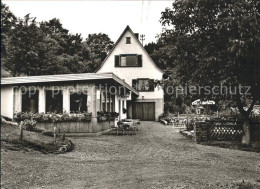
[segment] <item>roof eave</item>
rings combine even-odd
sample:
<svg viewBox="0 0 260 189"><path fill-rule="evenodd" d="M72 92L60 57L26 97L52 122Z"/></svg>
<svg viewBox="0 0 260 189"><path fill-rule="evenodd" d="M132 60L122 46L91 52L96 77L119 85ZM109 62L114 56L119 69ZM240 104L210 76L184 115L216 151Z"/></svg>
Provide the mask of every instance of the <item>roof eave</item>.
<svg viewBox="0 0 260 189"><path fill-rule="evenodd" d="M113 73L111 72L106 72L108 73L103 73L97 74L99 73L79 74L70 74L54 75L36 76L16 77L2 78L1 81L1 86L17 85L26 84L48 83L63 82L83 81L99 80L110 79L111 79L115 81L121 85L125 87L129 90L133 92L134 94L139 95L138 91L137 91L132 87ZM69 78L67 77L70 76L75 76L66 80L59 80L55 79L47 80L38 80L30 82L22 81L12 81L18 79L25 80L30 78L31 79L36 78L34 79L39 79L51 77L59 77L57 76ZM85 78L83 77L87 75L92 76L89 78ZM76 76L79 76L82 75L82 78L76 78Z"/></svg>

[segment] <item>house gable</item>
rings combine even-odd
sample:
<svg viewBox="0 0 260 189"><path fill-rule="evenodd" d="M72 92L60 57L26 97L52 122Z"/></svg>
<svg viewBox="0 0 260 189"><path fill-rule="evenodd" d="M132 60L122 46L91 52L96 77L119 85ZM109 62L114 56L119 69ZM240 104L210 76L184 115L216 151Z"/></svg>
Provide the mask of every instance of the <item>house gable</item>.
<svg viewBox="0 0 260 189"><path fill-rule="evenodd" d="M151 80L162 80L164 72L159 68L158 68L144 48L128 25L117 41L114 46L110 53L104 61L101 66L97 71L97 73L101 73L112 72L116 75L122 79L131 86L136 86L137 82L147 83ZM150 100L155 99L163 99L164 97L163 89L161 87L157 87L152 90L139 90L139 95L137 99L141 100L142 99ZM141 64L134 63L129 65L125 64L128 58L127 56L133 56L129 59L136 57L136 61L140 62L139 61L141 56ZM116 57L119 61L121 65L117 66ZM120 59L125 56L125 60ZM121 63L124 61L124 67Z"/></svg>
<svg viewBox="0 0 260 189"><path fill-rule="evenodd" d="M159 74L163 74L163 71L159 68L156 65L152 59L146 51L143 46L137 38L136 36L129 26L127 26L115 44L113 48L108 55L101 65L96 71L97 73L104 72L113 72L118 75L120 76L121 75L119 70L114 69L112 68L119 67L115 65L115 56L122 55L122 54L127 55L125 54L137 55L141 55L142 61L142 65L136 66L139 67L138 71L141 68L151 71L151 69L153 70L157 70L158 75ZM121 71L124 72L122 69L124 69L127 67L120 67ZM132 71L130 70L128 69L128 71ZM157 78L160 79L162 78Z"/></svg>

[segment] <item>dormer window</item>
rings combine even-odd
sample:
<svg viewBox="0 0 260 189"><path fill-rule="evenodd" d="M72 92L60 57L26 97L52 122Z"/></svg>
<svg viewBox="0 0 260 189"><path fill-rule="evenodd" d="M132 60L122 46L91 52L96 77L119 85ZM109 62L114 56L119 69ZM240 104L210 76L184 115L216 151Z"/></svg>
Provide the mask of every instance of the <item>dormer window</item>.
<svg viewBox="0 0 260 189"><path fill-rule="evenodd" d="M142 67L142 55L132 54L122 54L118 55L115 55L115 67Z"/></svg>
<svg viewBox="0 0 260 189"><path fill-rule="evenodd" d="M126 44L131 44L131 37L126 37Z"/></svg>

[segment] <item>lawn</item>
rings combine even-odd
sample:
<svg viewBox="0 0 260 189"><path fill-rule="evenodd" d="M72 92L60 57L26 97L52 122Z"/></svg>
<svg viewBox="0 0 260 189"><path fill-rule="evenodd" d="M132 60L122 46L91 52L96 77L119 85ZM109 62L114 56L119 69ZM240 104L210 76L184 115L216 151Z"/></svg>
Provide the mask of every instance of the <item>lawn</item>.
<svg viewBox="0 0 260 189"><path fill-rule="evenodd" d="M202 145L197 144L181 135L174 129L155 122L142 122L142 126L143 130L135 135L118 136L114 135L104 135L96 137L91 137L71 138L76 148L71 152L64 154L43 154L34 150L30 151L11 151L2 146L1 153L1 164L2 188L91 188L199 188L246 188L244 186L248 186L248 188L260 188L260 157L259 153L249 152Z"/></svg>

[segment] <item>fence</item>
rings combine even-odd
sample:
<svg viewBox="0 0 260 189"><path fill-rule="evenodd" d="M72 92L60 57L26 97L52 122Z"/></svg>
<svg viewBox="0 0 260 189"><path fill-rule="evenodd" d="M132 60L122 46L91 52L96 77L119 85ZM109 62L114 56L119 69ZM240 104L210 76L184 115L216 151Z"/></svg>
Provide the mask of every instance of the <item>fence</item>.
<svg viewBox="0 0 260 189"><path fill-rule="evenodd" d="M171 125L174 127L181 128L185 128L187 123L187 118L185 117L172 117L172 120Z"/></svg>
<svg viewBox="0 0 260 189"><path fill-rule="evenodd" d="M210 116L205 115L185 114L180 114L177 116L169 116L165 118L161 118L160 121L162 123L165 125L167 125L176 128L185 128L189 130L193 130L193 123L197 121L204 121L210 118L208 117Z"/></svg>
<svg viewBox="0 0 260 189"><path fill-rule="evenodd" d="M243 124L242 122L234 121L224 121L220 120L218 121L214 121L196 122L194 128L194 137L196 142L206 141L213 140L224 140L228 141L233 140L241 140L241 139L243 135ZM251 138L252 141L260 141L260 122L250 122L250 126Z"/></svg>

